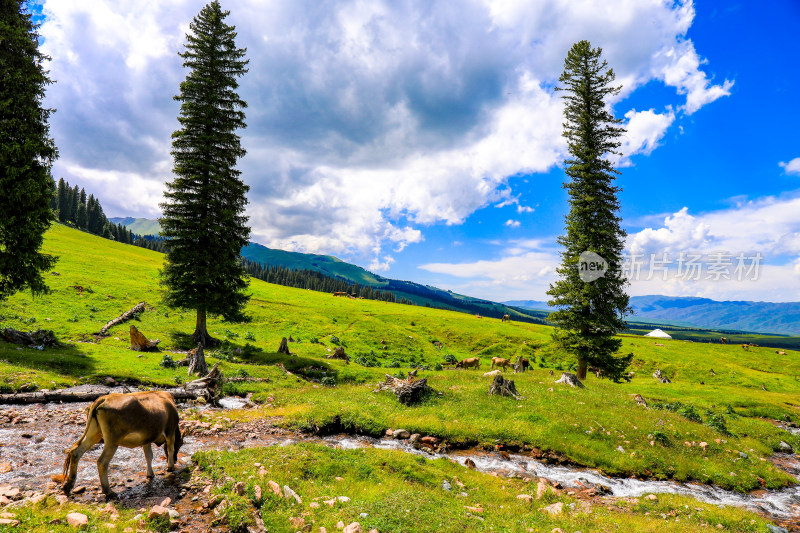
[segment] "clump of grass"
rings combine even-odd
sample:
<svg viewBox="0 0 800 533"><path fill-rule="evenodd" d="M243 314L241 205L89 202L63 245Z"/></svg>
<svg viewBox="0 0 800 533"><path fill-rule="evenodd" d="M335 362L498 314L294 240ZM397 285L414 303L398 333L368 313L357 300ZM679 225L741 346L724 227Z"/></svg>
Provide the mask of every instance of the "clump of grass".
<svg viewBox="0 0 800 533"><path fill-rule="evenodd" d="M177 363L175 362L170 354L164 354L160 363L158 364L162 367L166 368L173 369L177 367Z"/></svg>

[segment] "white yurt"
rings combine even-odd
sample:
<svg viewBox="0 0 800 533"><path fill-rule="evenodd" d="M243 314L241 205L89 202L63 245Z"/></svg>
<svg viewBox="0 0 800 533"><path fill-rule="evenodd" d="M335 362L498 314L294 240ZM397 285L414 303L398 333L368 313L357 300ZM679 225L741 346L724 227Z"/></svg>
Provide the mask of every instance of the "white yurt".
<svg viewBox="0 0 800 533"><path fill-rule="evenodd" d="M644 336L651 337L669 339L673 338L671 336L660 329L654 329L654 330Z"/></svg>

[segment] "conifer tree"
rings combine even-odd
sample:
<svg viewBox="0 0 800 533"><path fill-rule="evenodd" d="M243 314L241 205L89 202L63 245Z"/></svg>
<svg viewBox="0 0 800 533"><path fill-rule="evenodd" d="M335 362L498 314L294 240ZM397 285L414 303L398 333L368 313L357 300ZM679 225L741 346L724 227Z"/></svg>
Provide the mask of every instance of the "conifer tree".
<svg viewBox="0 0 800 533"><path fill-rule="evenodd" d="M230 12L222 10L217 0L204 7L190 25L190 33L186 35L186 50L180 54L190 72L180 86L180 94L174 98L182 103L178 120L181 127L173 133L174 180L168 184L160 224L169 249L165 266L161 273L166 303L174 307L196 310L197 316L193 340L206 345L214 343L206 328L207 315L221 315L224 320L237 321L244 318L243 309L250 296L246 294L247 278L240 260L240 249L247 244L250 232L244 212L248 187L241 180L235 162L245 154L235 130L245 127L245 103L237 94L237 78L246 73L245 49L237 48L235 28L223 22Z"/></svg>
<svg viewBox="0 0 800 533"><path fill-rule="evenodd" d="M70 216L70 221L77 225L77 221L78 213L80 202L80 193L76 184L72 190L70 198L71 199Z"/></svg>
<svg viewBox="0 0 800 533"><path fill-rule="evenodd" d="M622 342L615 334L625 328L624 315L630 313L625 287L627 283L622 274L622 255L626 233L620 226L618 193L621 189L613 185L618 173L608 155L617 153L624 130L610 111L608 98L619 93L621 87L612 85L615 79L614 72L601 57L602 50L584 40L573 45L565 60L565 68L559 79L561 85L557 90L564 91L565 109L564 137L568 140L569 159L565 160L565 172L570 180L563 185L568 190L570 209L566 217L566 233L557 239L564 249L561 253L562 265L556 270L561 277L547 292L552 298L548 303L559 308L547 318L556 325L556 339L578 360L578 379L585 379L588 364L601 369L607 377L616 380L621 379L633 356L614 357ZM581 263L581 253L592 252L607 262L602 276L596 279L581 275L581 269L589 266Z"/></svg>
<svg viewBox="0 0 800 533"><path fill-rule="evenodd" d="M87 216L86 195L85 191L82 187L80 194L78 205L78 209L76 219L76 224L78 228L83 229L87 229Z"/></svg>
<svg viewBox="0 0 800 533"><path fill-rule="evenodd" d="M34 295L49 292L42 273L52 268L57 258L40 252L44 233L50 226L53 214L50 205L52 185L51 167L58 154L54 141L49 135L48 119L53 110L42 106L46 86L53 82L48 77L44 65L49 58L40 52L37 30L24 0L0 0L0 192L0 280L0 302L21 289L29 289Z"/></svg>
<svg viewBox="0 0 800 533"><path fill-rule="evenodd" d="M65 222L67 198L67 185L63 177L59 179L57 190L57 200L58 218L61 223Z"/></svg>

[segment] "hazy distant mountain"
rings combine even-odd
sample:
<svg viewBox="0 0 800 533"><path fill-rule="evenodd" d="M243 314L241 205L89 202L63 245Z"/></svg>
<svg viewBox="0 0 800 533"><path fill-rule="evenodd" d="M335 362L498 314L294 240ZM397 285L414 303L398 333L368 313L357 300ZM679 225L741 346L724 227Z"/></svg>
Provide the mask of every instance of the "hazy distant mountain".
<svg viewBox="0 0 800 533"><path fill-rule="evenodd" d="M141 236L150 235L158 235L160 231L160 226L157 220L144 218L122 217L114 217L107 220L116 224L121 224L134 233Z"/></svg>
<svg viewBox="0 0 800 533"><path fill-rule="evenodd" d="M796 335L800 334L800 302L780 303L740 301L717 301L705 298L689 297L675 297L652 295L631 297L630 302L634 312L632 320L648 319L695 326L705 328L740 330L745 331ZM503 303L532 310L548 310L546 303L532 300L503 301Z"/></svg>

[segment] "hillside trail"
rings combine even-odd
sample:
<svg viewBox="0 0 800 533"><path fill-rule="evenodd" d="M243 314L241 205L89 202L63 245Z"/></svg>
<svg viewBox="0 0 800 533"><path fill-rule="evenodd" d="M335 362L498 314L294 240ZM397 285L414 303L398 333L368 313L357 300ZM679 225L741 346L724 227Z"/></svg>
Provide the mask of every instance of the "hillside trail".
<svg viewBox="0 0 800 533"><path fill-rule="evenodd" d="M228 419L229 411L223 408L197 408L180 404L181 426L185 436L176 472L165 476L166 462L162 448L155 448L153 466L157 476L150 482L145 478L145 461L141 449L118 448L109 468L111 486L118 496L117 506L136 509L143 513L168 497L180 515L180 531L215 531L211 521L216 517L201 506L209 499L208 486L191 475L191 455L198 451L218 450L235 451L245 448L313 442L344 449L372 447L397 450L430 458L447 458L463 465L470 460L477 470L499 476L537 480L542 479L596 505L611 505L620 498L635 498L654 493L682 494L719 505L743 507L756 512L792 531L800 531L800 485L777 491L758 491L748 494L736 493L708 485L607 477L594 470L548 464L525 455L466 450L440 454L414 446L407 441L347 435L317 437L296 433L276 426L276 420L266 415L244 421ZM60 487L50 477L61 473L66 450L79 439L85 428L87 403L39 404L19 406L0 405L0 493L5 485L16 488L29 497L38 493L61 495ZM97 445L87 452L80 461L76 486L71 500L86 503L101 503L105 501L100 491L96 462L103 445ZM800 476L800 461L796 455L776 454L773 462L795 476ZM224 399L223 404L234 409L245 404L237 399Z"/></svg>

